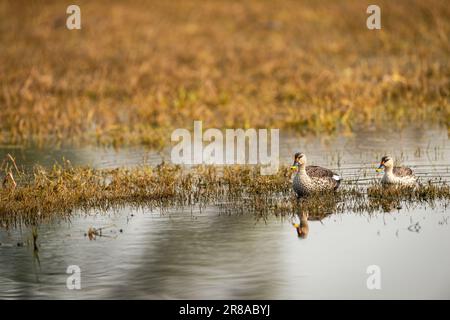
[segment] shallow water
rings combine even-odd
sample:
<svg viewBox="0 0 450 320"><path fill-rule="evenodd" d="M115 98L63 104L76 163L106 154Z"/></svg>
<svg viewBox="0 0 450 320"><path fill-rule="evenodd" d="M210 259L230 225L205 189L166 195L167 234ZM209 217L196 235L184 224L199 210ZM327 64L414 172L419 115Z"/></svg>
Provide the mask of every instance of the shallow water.
<svg viewBox="0 0 450 320"><path fill-rule="evenodd" d="M359 214L350 212L331 215L320 221L309 221L309 233L307 239L299 239L289 220L270 216L267 221L257 220L253 214L225 214L217 207L174 209L163 212L125 207L114 212L75 213L70 220L43 223L37 227L37 250L33 250L32 231L28 226L9 230L0 229L0 298L149 298L228 299L387 298L450 298L450 232L449 209L439 202L433 206L424 204L407 206L389 213ZM290 163L294 152L300 150L306 153L310 163L328 166L340 172L346 181L358 180L359 185L378 177L373 169L383 154L389 153L413 168L421 180L436 179L446 182L450 181L450 142L446 132L438 129L404 131L400 133L361 132L353 136L322 139L282 137L280 151L282 162ZM0 158L11 152L27 169L36 163L50 165L64 156L76 165L87 164L99 167L132 166L146 162L156 164L169 153L159 155L139 149L123 149L119 151L89 148L52 151L48 150L0 148ZM69 290L66 285L68 265L78 265L81 270L81 290ZM372 265L379 266L381 289L369 290L367 286L367 268ZM91 241L86 234L90 227L105 227L102 235Z"/></svg>

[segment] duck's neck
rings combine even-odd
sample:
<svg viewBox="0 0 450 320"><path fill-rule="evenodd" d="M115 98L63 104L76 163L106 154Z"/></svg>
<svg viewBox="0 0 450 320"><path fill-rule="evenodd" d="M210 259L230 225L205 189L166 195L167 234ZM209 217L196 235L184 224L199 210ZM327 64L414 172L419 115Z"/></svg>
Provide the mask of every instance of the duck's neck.
<svg viewBox="0 0 450 320"><path fill-rule="evenodd" d="M306 169L306 165L300 165L299 167L298 174L300 175L307 176Z"/></svg>
<svg viewBox="0 0 450 320"><path fill-rule="evenodd" d="M298 170L298 177L300 180L305 182L310 181L311 178L309 176L306 171L306 165L301 165Z"/></svg>
<svg viewBox="0 0 450 320"><path fill-rule="evenodd" d="M385 167L385 175L389 175L389 176L393 175L393 167Z"/></svg>

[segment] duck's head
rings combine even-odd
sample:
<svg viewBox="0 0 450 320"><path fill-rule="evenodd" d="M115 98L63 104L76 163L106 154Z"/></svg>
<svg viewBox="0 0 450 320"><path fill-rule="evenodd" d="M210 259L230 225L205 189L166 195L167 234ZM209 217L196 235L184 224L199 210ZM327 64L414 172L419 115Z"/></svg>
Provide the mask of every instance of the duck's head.
<svg viewBox="0 0 450 320"><path fill-rule="evenodd" d="M306 163L306 157L303 153L299 152L296 152L294 156L294 162L291 168L293 170L298 170L299 168L300 167L305 165Z"/></svg>
<svg viewBox="0 0 450 320"><path fill-rule="evenodd" d="M389 156L385 156L383 157L382 158L379 167L375 170L378 172L385 168L390 168L394 166L393 159L393 158Z"/></svg>

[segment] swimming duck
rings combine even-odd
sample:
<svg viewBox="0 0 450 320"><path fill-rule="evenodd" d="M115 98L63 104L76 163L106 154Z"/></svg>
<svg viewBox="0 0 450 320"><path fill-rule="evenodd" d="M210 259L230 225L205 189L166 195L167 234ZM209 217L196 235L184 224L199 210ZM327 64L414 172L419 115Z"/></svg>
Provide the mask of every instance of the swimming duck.
<svg viewBox="0 0 450 320"><path fill-rule="evenodd" d="M296 153L294 156L294 162L291 168L296 171L293 181L293 188L299 197L315 192L329 191L336 190L339 186L342 178L337 174L330 170L319 166L306 166L307 160L306 156L302 153Z"/></svg>
<svg viewBox="0 0 450 320"><path fill-rule="evenodd" d="M384 156L381 160L379 167L377 169L377 173L384 169L384 174L381 180L382 185L387 185L391 184L409 186L416 184L416 178L413 174L413 172L410 168L394 166L394 161L392 157L388 156Z"/></svg>

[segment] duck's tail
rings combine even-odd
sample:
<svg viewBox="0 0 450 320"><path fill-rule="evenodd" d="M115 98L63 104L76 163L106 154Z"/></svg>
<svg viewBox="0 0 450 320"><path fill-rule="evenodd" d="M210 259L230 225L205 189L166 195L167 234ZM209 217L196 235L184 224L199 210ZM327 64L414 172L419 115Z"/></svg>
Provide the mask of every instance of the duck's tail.
<svg viewBox="0 0 450 320"><path fill-rule="evenodd" d="M333 181L334 179L336 183L335 188L336 190L339 187L342 180L342 179L339 175L335 174L332 177Z"/></svg>

